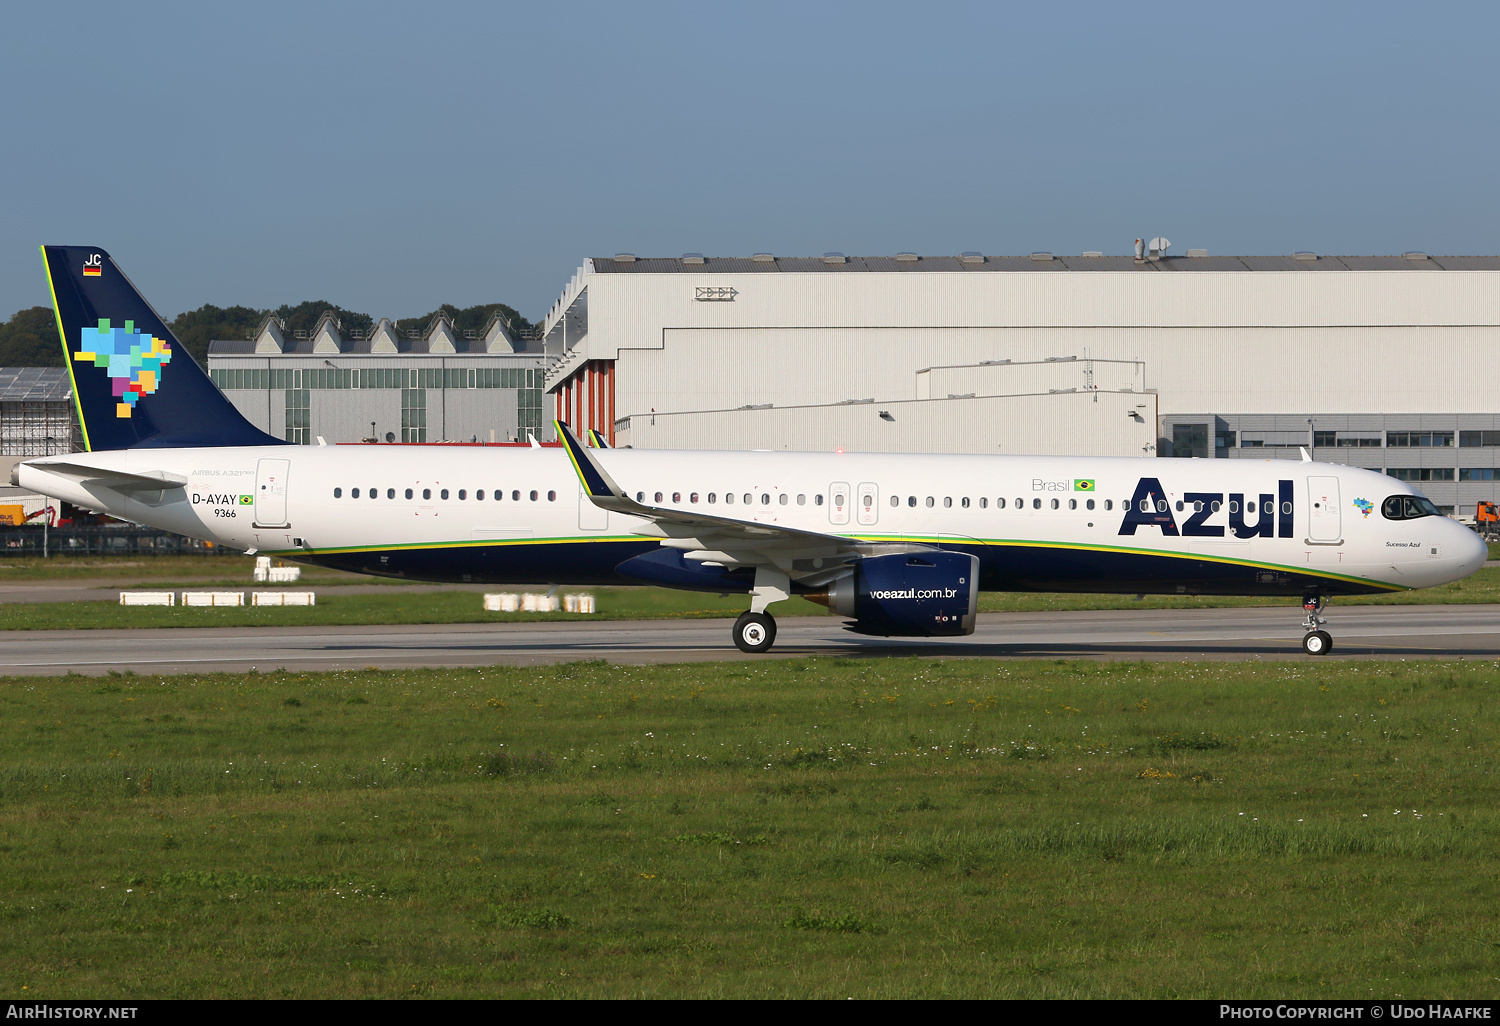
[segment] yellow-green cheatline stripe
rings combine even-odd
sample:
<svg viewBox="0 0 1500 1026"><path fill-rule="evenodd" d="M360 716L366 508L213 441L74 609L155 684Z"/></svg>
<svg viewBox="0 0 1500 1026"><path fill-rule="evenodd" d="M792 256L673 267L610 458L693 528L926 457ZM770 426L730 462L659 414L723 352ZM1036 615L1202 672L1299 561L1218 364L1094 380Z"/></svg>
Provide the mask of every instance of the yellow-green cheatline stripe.
<svg viewBox="0 0 1500 1026"><path fill-rule="evenodd" d="M1407 586L1312 568L1210 555L1089 544L1010 539L969 539L968 543L996 547L1008 546L1044 549L1103 552L1209 562L1310 576L1387 589L1394 592L1410 590ZM599 536L551 538L505 538L306 549L263 550L312 555L343 553L405 551L438 549L553 544L578 544L602 542L644 542L652 539L633 534L622 536ZM895 536L859 535L848 540L875 542L914 542L937 545L965 543L960 539L903 535Z"/></svg>
<svg viewBox="0 0 1500 1026"><path fill-rule="evenodd" d="M1016 547L1116 553L1210 562L1313 576L1369 586L1373 585L1396 591L1412 590L1407 586L1303 566L1296 566L1213 555L1092 544L1014 539L971 539L971 543L994 547ZM962 543L966 540L950 537L943 538L905 535L895 536L861 536L860 540L883 542L910 541L936 545Z"/></svg>
<svg viewBox="0 0 1500 1026"><path fill-rule="evenodd" d="M577 544L604 542L640 542L653 540L637 535L622 536L595 536L550 538L540 537L499 538L417 543L399 543L341 547L315 548L260 549L261 552L282 552L292 554L316 555L344 553L406 551L461 548L534 545Z"/></svg>
<svg viewBox="0 0 1500 1026"><path fill-rule="evenodd" d="M82 411L81 402L73 370L72 354L69 350L61 318L50 268L46 259L45 246L38 247L44 256L44 269L46 273L61 345L62 345L64 362L69 375L72 393L79 424L84 436L85 450L91 452L92 448L87 423Z"/></svg>

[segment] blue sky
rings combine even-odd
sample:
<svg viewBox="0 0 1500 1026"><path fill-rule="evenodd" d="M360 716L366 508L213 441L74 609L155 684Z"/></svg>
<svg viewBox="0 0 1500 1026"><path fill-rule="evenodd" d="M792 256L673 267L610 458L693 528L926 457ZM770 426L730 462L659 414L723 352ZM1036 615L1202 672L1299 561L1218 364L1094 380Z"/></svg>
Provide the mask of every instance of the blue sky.
<svg viewBox="0 0 1500 1026"><path fill-rule="evenodd" d="M0 15L0 125L0 315L48 301L36 245L45 241L105 247L167 317L205 302L264 306L316 297L378 315L414 316L439 304L504 300L537 319L584 257L626 251L644 255L848 252L1127 252L1138 234L1223 253L1498 252L1495 43L1500 13L1495 5L1327 4L778 4L126 4L8 4Z"/></svg>

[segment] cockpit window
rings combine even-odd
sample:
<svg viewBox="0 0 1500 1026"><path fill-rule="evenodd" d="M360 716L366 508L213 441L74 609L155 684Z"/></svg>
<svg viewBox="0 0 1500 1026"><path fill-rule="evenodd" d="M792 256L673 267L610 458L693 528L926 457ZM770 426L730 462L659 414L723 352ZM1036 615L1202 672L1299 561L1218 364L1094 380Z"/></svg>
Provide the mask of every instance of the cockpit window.
<svg viewBox="0 0 1500 1026"><path fill-rule="evenodd" d="M1385 518L1393 520L1401 520L1444 515L1426 496L1402 495L1395 495L1387 498L1382 505L1382 513Z"/></svg>

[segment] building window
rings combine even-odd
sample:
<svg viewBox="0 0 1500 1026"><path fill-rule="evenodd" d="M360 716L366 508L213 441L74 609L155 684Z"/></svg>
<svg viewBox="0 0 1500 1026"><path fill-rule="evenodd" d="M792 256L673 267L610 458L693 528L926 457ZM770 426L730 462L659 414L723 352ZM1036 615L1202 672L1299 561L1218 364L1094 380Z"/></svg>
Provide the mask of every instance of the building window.
<svg viewBox="0 0 1500 1026"><path fill-rule="evenodd" d="M1456 471L1452 468L1387 468L1387 475L1402 481L1412 482L1435 481L1454 481Z"/></svg>
<svg viewBox="0 0 1500 1026"><path fill-rule="evenodd" d="M1381 447L1382 439L1377 436L1353 437L1339 434L1337 441L1337 447Z"/></svg>
<svg viewBox="0 0 1500 1026"><path fill-rule="evenodd" d="M1208 424L1174 424L1173 429L1173 456L1180 458L1204 458L1208 456Z"/></svg>
<svg viewBox="0 0 1500 1026"><path fill-rule="evenodd" d="M1491 481L1500 480L1500 471L1495 468L1461 468L1458 472L1458 481Z"/></svg>
<svg viewBox="0 0 1500 1026"><path fill-rule="evenodd" d="M1315 447L1333 447L1337 445L1337 432L1333 431L1314 431L1314 441L1313 443Z"/></svg>
<svg viewBox="0 0 1500 1026"><path fill-rule="evenodd" d="M1216 448L1232 448L1236 447L1236 432L1231 430L1216 432L1215 439Z"/></svg>
<svg viewBox="0 0 1500 1026"><path fill-rule="evenodd" d="M1454 431L1418 431L1400 432L1392 431L1387 433L1387 447L1447 447L1454 445Z"/></svg>
<svg viewBox="0 0 1500 1026"><path fill-rule="evenodd" d="M303 389L290 389L285 392L285 440L297 444L305 445L310 443L310 391Z"/></svg>
<svg viewBox="0 0 1500 1026"><path fill-rule="evenodd" d="M1487 430L1459 431L1459 447L1485 447L1500 446L1500 431Z"/></svg>
<svg viewBox="0 0 1500 1026"><path fill-rule="evenodd" d="M427 440L426 407L426 390L421 388L402 388L402 442L407 443L423 443Z"/></svg>

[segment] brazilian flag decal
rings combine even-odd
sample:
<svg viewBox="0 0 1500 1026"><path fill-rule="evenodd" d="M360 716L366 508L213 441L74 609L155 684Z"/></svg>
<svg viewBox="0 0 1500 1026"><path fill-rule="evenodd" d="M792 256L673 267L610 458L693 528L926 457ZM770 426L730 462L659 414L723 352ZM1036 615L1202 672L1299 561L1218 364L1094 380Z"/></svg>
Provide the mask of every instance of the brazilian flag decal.
<svg viewBox="0 0 1500 1026"><path fill-rule="evenodd" d="M1095 491L1095 481L1092 479L1074 479L1074 487L1075 491Z"/></svg>
<svg viewBox="0 0 1500 1026"><path fill-rule="evenodd" d="M253 505L253 495L245 495L243 494L239 496L239 504L243 506Z"/></svg>

